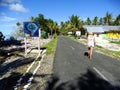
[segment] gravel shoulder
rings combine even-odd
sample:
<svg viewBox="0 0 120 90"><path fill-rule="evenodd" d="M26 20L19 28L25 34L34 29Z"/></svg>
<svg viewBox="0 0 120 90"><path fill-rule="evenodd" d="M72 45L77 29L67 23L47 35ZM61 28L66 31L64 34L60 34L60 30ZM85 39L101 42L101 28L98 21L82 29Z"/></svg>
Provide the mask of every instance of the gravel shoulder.
<svg viewBox="0 0 120 90"><path fill-rule="evenodd" d="M29 90L48 90L46 89L47 87L48 81L50 80L53 74L53 69L54 55L52 54L50 55L46 55L42 63L41 62L41 66L36 74L31 86L30 85Z"/></svg>

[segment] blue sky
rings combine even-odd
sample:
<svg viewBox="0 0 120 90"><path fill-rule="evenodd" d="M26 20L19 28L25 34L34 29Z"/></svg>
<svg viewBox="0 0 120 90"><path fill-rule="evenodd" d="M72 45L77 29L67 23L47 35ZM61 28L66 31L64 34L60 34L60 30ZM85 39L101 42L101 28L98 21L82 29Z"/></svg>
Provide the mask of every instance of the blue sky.
<svg viewBox="0 0 120 90"><path fill-rule="evenodd" d="M43 14L45 18L50 18L59 23L62 21L66 21L69 20L69 17L74 14L75 15L79 16L80 18L84 20L88 17L92 18L91 19L96 16L100 17L104 17L106 13L107 12L111 13L113 16L114 17L118 16L120 13L120 9L119 4L120 6L120 0L0 0L0 31L2 31L4 35L8 35L15 31L17 29L16 24L17 21L21 22L28 21L31 16L37 17L39 13L40 14Z"/></svg>

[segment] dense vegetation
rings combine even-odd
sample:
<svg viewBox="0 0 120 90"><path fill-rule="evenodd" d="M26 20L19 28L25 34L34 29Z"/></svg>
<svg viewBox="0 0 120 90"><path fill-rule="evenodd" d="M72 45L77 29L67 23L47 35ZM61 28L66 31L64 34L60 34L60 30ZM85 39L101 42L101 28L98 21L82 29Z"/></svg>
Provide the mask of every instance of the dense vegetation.
<svg viewBox="0 0 120 90"><path fill-rule="evenodd" d="M42 36L43 38L47 38L49 34L50 35L54 35L55 34L59 35L63 34L61 35L66 35L67 33L73 31L71 32L78 30L84 30L82 26L85 25L104 25L115 26L119 26L120 24L120 13L117 17L113 18L113 15L107 12L104 17L100 18L96 16L92 19L88 17L86 20L82 20L79 16L75 15L70 16L68 21L62 22L61 21L59 25L57 22L53 21L55 20L45 18L43 14L40 14L36 17L31 16L30 19L33 23L34 21L39 23L39 27L41 28L42 32ZM18 22L16 23L19 28L19 31L15 33L17 37L18 36L22 36L24 35L19 33L23 32L23 29L20 27L22 26L20 22Z"/></svg>

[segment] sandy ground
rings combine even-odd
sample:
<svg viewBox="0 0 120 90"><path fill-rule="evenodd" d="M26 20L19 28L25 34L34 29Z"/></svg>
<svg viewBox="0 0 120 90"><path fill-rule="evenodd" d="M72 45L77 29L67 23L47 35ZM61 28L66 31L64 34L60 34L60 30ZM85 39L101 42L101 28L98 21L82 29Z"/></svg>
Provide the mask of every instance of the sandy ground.
<svg viewBox="0 0 120 90"><path fill-rule="evenodd" d="M96 38L96 44L103 47L103 48L115 51L120 51L120 45L112 43L109 42L109 40L100 38Z"/></svg>

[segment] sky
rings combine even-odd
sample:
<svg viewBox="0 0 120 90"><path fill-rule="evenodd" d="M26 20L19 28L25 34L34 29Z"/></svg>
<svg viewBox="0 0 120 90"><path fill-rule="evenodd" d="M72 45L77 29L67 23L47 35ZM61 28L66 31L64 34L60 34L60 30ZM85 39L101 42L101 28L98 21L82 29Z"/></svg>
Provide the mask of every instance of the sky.
<svg viewBox="0 0 120 90"><path fill-rule="evenodd" d="M120 14L120 0L0 0L0 31L6 36L11 34L17 30L16 22L22 22L29 21L31 16L36 17L39 15L37 14L43 14L45 18L49 19L49 18L59 23L62 21L64 21L62 22L68 21L70 16L75 15L79 16L80 19L85 20L86 20L87 17L91 17L89 18L92 19L96 16L97 16L100 18L105 16L106 12L107 12L111 13L114 18Z"/></svg>

